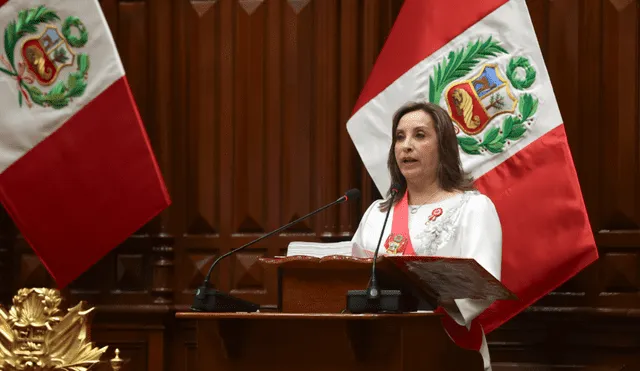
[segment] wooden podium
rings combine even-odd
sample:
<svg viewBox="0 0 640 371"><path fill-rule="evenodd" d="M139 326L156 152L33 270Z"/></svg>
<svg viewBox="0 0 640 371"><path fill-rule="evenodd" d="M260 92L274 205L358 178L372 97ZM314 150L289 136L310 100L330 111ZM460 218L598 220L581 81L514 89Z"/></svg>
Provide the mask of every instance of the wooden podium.
<svg viewBox="0 0 640 371"><path fill-rule="evenodd" d="M262 370L369 370L407 370L471 371L484 369L482 358L478 352L457 347L442 328L441 315L430 311L394 314L345 314L346 296L348 290L361 290L367 287L371 271L371 260L337 256L322 258L298 257L261 259L261 264L276 265L278 272L278 313L213 313L191 312L176 313L178 318L195 320L197 328L197 370L235 370L239 371ZM456 296L513 298L513 295L474 261L466 259L438 259L419 257L411 261L380 257L378 261L378 275L383 287L398 288L416 300L408 302L419 305L421 296L430 302L449 299ZM428 283L443 275L462 278L456 284Z"/></svg>

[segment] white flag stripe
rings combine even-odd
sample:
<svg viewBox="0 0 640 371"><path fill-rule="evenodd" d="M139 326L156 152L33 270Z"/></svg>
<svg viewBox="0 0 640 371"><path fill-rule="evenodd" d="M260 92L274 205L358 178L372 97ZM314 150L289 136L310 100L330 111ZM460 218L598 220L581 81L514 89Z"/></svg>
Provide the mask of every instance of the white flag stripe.
<svg viewBox="0 0 640 371"><path fill-rule="evenodd" d="M461 157L464 168L477 178L490 171L515 153L562 123L562 120L530 17L524 0L511 0L484 18L434 53L413 67L355 113L347 124L347 129L363 161L380 192L384 195L388 189L390 182L386 161L391 140L391 122L394 111L408 101L421 100L428 100L429 88L429 79L435 67L440 63L452 52L456 52L479 39L484 41L491 37L494 41L498 41L508 54L503 54L480 61L468 75L458 81L464 80L481 72L484 64L497 64L502 72L506 71L508 63L513 57L522 56L527 58L536 72L535 83L528 89L516 90L511 86L512 93L519 99L525 93L529 93L539 101L538 107L533 123L523 138L510 145L500 154L485 153L478 155L469 155L461 150ZM507 116L503 114L489 124L476 138L481 139L488 129L495 126L500 126ZM448 108L444 95L446 88L441 96L439 103L442 107ZM522 70L518 69L517 76L521 78Z"/></svg>
<svg viewBox="0 0 640 371"><path fill-rule="evenodd" d="M70 49L76 54L74 65L63 68L54 83L49 86L42 86L36 81L32 86L36 87L44 93L48 92L59 81L67 82L69 75L77 71L77 54L82 53L89 55L87 87L82 95L73 99L66 107L59 109L44 107L34 104L30 109L23 98L22 107L18 106L21 93L16 78L0 71L0 173L48 136L57 130L66 121L117 80L124 76L124 70L113 41L106 20L103 15L98 2L94 0L11 0L0 8L0 28L3 34L11 21L17 20L19 11L38 7L42 4L57 14L61 18L53 23L61 34L65 19L70 16L78 17L88 31L88 40L84 46ZM19 70L19 63L23 62L21 50L25 40L41 36L48 24L38 24L36 34L26 34L19 39L14 50L14 67ZM0 55L6 60L4 37L0 37ZM79 37L78 30L71 26L71 35ZM7 69L6 64L0 63L1 68ZM25 72L22 76L30 76Z"/></svg>

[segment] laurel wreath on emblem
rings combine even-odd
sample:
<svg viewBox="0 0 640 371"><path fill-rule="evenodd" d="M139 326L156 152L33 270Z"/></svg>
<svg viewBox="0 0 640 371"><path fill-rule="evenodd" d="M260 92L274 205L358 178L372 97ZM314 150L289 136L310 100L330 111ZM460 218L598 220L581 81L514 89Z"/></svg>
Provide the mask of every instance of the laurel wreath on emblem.
<svg viewBox="0 0 640 371"><path fill-rule="evenodd" d="M497 42L490 37L485 41L478 40L474 42L469 42L467 46L457 51L451 51L447 57L435 67L433 75L429 79L429 102L438 104L445 88L453 82L465 76L483 60L502 54L509 53ZM527 125L531 125L532 119L537 110L538 100L528 93L524 93L518 103L518 114L509 116L504 120L501 126L495 126L487 130L481 141L472 136L461 135L457 137L461 149L468 154L477 155L485 151L492 153L501 153L506 145L523 137L527 129ZM511 59L507 67L506 76L516 89L527 89L535 82L536 72L526 57L518 56ZM517 76L520 70L524 71L524 78Z"/></svg>
<svg viewBox="0 0 640 371"><path fill-rule="evenodd" d="M0 54L0 61L5 68L0 67L0 71L14 78L20 91L19 98L19 103L21 107L24 98L30 106L29 99L40 106L58 109L66 107L73 98L80 97L86 89L90 61L88 55L80 53L76 56L77 64L77 71L70 73L66 81L58 81L48 92L44 92L37 87L32 85L34 79L27 74L27 70L24 64L20 63L16 69L14 52L17 43L23 36L36 34L38 25L60 21L59 15L42 5L35 8L19 11L17 20L10 22L4 31L4 46L6 58ZM84 25L79 18L71 16L65 19L61 29L63 36L72 47L82 47L87 43L89 35ZM73 28L78 31L79 37L72 35Z"/></svg>

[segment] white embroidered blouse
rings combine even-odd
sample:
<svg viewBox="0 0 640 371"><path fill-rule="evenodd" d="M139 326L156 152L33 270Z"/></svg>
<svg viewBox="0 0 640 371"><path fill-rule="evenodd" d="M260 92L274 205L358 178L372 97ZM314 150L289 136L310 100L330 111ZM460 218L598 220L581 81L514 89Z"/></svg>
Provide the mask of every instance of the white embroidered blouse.
<svg viewBox="0 0 640 371"><path fill-rule="evenodd" d="M501 276L502 246L502 233L501 224L493 202L486 196L476 191L467 191L438 202L419 206L409 206L409 232L413 248L417 255L462 257L473 258L499 281ZM377 200L371 204L363 216L352 241L358 248L370 251L375 251L380 235L386 212L380 211L379 207L382 200ZM472 320L485 310L493 302L465 299L455 300L455 305L443 305L443 307L459 325L469 326ZM393 220L393 210L391 210L384 232L379 254L386 254L384 243L390 233ZM490 370L486 341L483 340L482 354L485 359L485 367ZM443 209L440 216L430 218L437 208ZM411 209L417 209L413 214Z"/></svg>

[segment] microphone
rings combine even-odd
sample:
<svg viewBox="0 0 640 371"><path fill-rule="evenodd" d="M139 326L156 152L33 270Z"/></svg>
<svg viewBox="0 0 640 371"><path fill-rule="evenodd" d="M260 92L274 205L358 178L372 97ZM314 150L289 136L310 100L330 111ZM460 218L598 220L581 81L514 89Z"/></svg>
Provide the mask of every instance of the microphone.
<svg viewBox="0 0 640 371"><path fill-rule="evenodd" d="M391 188L391 199L392 201L387 211L380 235L378 243L373 257L371 277L369 285L367 292L369 299L375 299L379 298L380 294L378 288L376 276L376 267L377 259L387 222L388 218L393 207L393 201L395 197L399 191L399 184L394 184Z"/></svg>
<svg viewBox="0 0 640 371"><path fill-rule="evenodd" d="M209 269L202 286L197 289L191 309L192 311L211 312L256 312L260 305L243 300L209 287L210 277L215 267L221 260L262 240L286 229L297 223L306 219L336 204L358 199L360 195L360 191L354 188L345 192L345 194L336 200L297 219L246 244L230 251L222 255L215 260Z"/></svg>
<svg viewBox="0 0 640 371"><path fill-rule="evenodd" d="M400 312L400 298L401 294L400 290L379 290L376 274L376 265L379 252L389 215L393 207L393 201L398 193L400 188L400 184L392 184L390 192L390 198L391 202L386 214L376 249L373 256L371 276L367 290L349 290L347 293L347 310L354 313Z"/></svg>

